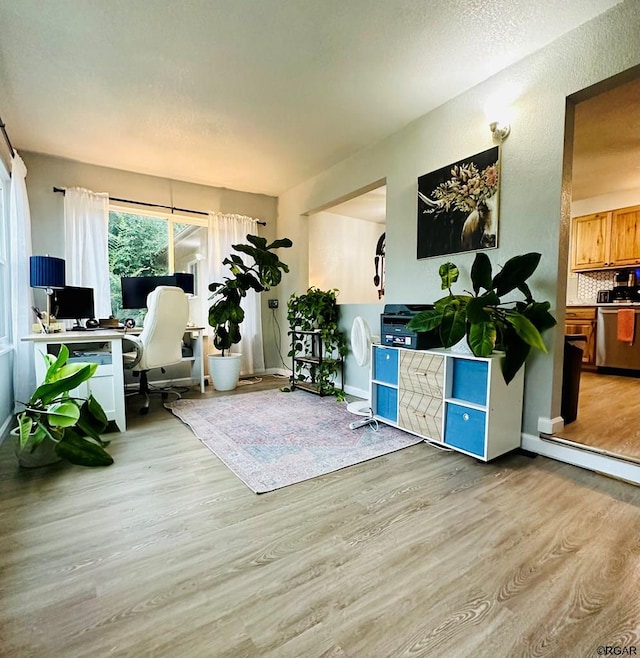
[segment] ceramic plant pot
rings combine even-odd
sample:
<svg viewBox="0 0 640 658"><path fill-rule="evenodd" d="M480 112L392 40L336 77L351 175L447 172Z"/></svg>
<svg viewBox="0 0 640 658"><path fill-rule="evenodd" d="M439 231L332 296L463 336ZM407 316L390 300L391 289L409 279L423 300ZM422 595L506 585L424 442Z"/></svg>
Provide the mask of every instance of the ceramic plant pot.
<svg viewBox="0 0 640 658"><path fill-rule="evenodd" d="M241 354L228 354L224 356L218 355L208 355L209 371L212 378L214 388L219 391L228 391L233 390L237 387L239 379L241 366Z"/></svg>
<svg viewBox="0 0 640 658"><path fill-rule="evenodd" d="M55 451L55 443L49 439L45 439L36 449L33 453L28 450L21 450L19 443L19 430L16 428L10 431L11 438L19 465L24 468L36 468L53 464L62 461L62 458L57 455Z"/></svg>

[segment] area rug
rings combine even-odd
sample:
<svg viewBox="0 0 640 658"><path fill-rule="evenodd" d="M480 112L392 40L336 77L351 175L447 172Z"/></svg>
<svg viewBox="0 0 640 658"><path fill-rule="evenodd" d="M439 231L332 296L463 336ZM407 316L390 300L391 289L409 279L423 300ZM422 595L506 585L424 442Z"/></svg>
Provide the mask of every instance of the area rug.
<svg viewBox="0 0 640 658"><path fill-rule="evenodd" d="M320 397L304 391L282 392L278 390L267 390L206 399L182 399L164 405L193 430L194 434L255 493L264 493L341 469L420 443L420 438L380 423L377 431L369 426L351 430L348 424L361 418L347 411L345 403L337 402L334 397Z"/></svg>

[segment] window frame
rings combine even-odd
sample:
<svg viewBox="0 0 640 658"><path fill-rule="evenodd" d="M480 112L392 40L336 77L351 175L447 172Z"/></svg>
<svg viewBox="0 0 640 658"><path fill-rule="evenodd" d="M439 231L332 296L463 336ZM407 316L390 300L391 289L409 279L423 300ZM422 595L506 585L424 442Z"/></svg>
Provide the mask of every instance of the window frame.
<svg viewBox="0 0 640 658"><path fill-rule="evenodd" d="M11 278L9 258L9 204L9 194L10 180L9 175L2 163L0 161L0 289L2 293L0 308L0 351L5 352L11 345L10 307L11 285Z"/></svg>
<svg viewBox="0 0 640 658"><path fill-rule="evenodd" d="M145 217L163 219L168 222L168 242L167 246L168 258L167 266L169 274L175 271L175 245L174 224L190 224L207 228L208 226L208 217L194 217L186 215L180 215L173 213L154 210L146 210L143 206L137 207L133 207L109 202L109 213L113 212L117 212Z"/></svg>

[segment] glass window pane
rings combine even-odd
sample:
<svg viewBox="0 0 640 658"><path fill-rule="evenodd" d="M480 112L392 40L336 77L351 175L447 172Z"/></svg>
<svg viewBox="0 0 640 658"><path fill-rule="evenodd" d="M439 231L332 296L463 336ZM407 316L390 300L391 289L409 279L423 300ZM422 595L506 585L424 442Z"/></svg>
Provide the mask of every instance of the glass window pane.
<svg viewBox="0 0 640 658"><path fill-rule="evenodd" d="M141 321L146 310L122 309L120 278L124 276L143 276L168 274L168 233L169 225L166 219L112 210L109 215L109 263L110 267L112 308L115 316L121 320L127 317L133 317L137 322Z"/></svg>
<svg viewBox="0 0 640 658"><path fill-rule="evenodd" d="M199 285L202 277L200 275L201 263L205 262L205 257L207 246L207 227L187 224L176 224L174 226L174 245L175 267L175 272L186 272L194 274L194 296L199 296L200 292Z"/></svg>

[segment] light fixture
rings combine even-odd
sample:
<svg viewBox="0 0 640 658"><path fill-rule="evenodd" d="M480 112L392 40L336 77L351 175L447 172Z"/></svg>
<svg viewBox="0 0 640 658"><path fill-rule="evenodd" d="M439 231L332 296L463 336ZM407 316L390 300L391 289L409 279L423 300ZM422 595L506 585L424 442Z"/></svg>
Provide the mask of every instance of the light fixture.
<svg viewBox="0 0 640 658"><path fill-rule="evenodd" d="M484 111L494 142L501 143L507 138L510 133L512 120L514 115L514 104L519 96L521 95L521 91L514 85L508 85L495 90L486 100L484 107Z"/></svg>
<svg viewBox="0 0 640 658"><path fill-rule="evenodd" d="M494 141L501 143L505 140L510 133L511 128L509 123L502 123L498 121L492 121L489 125Z"/></svg>
<svg viewBox="0 0 640 658"><path fill-rule="evenodd" d="M43 324L43 331L47 332L50 325L50 301L54 289L61 289L65 287L65 261L62 259L47 255L43 256L30 256L30 286L33 288L44 288L47 296L47 322L46 329Z"/></svg>

